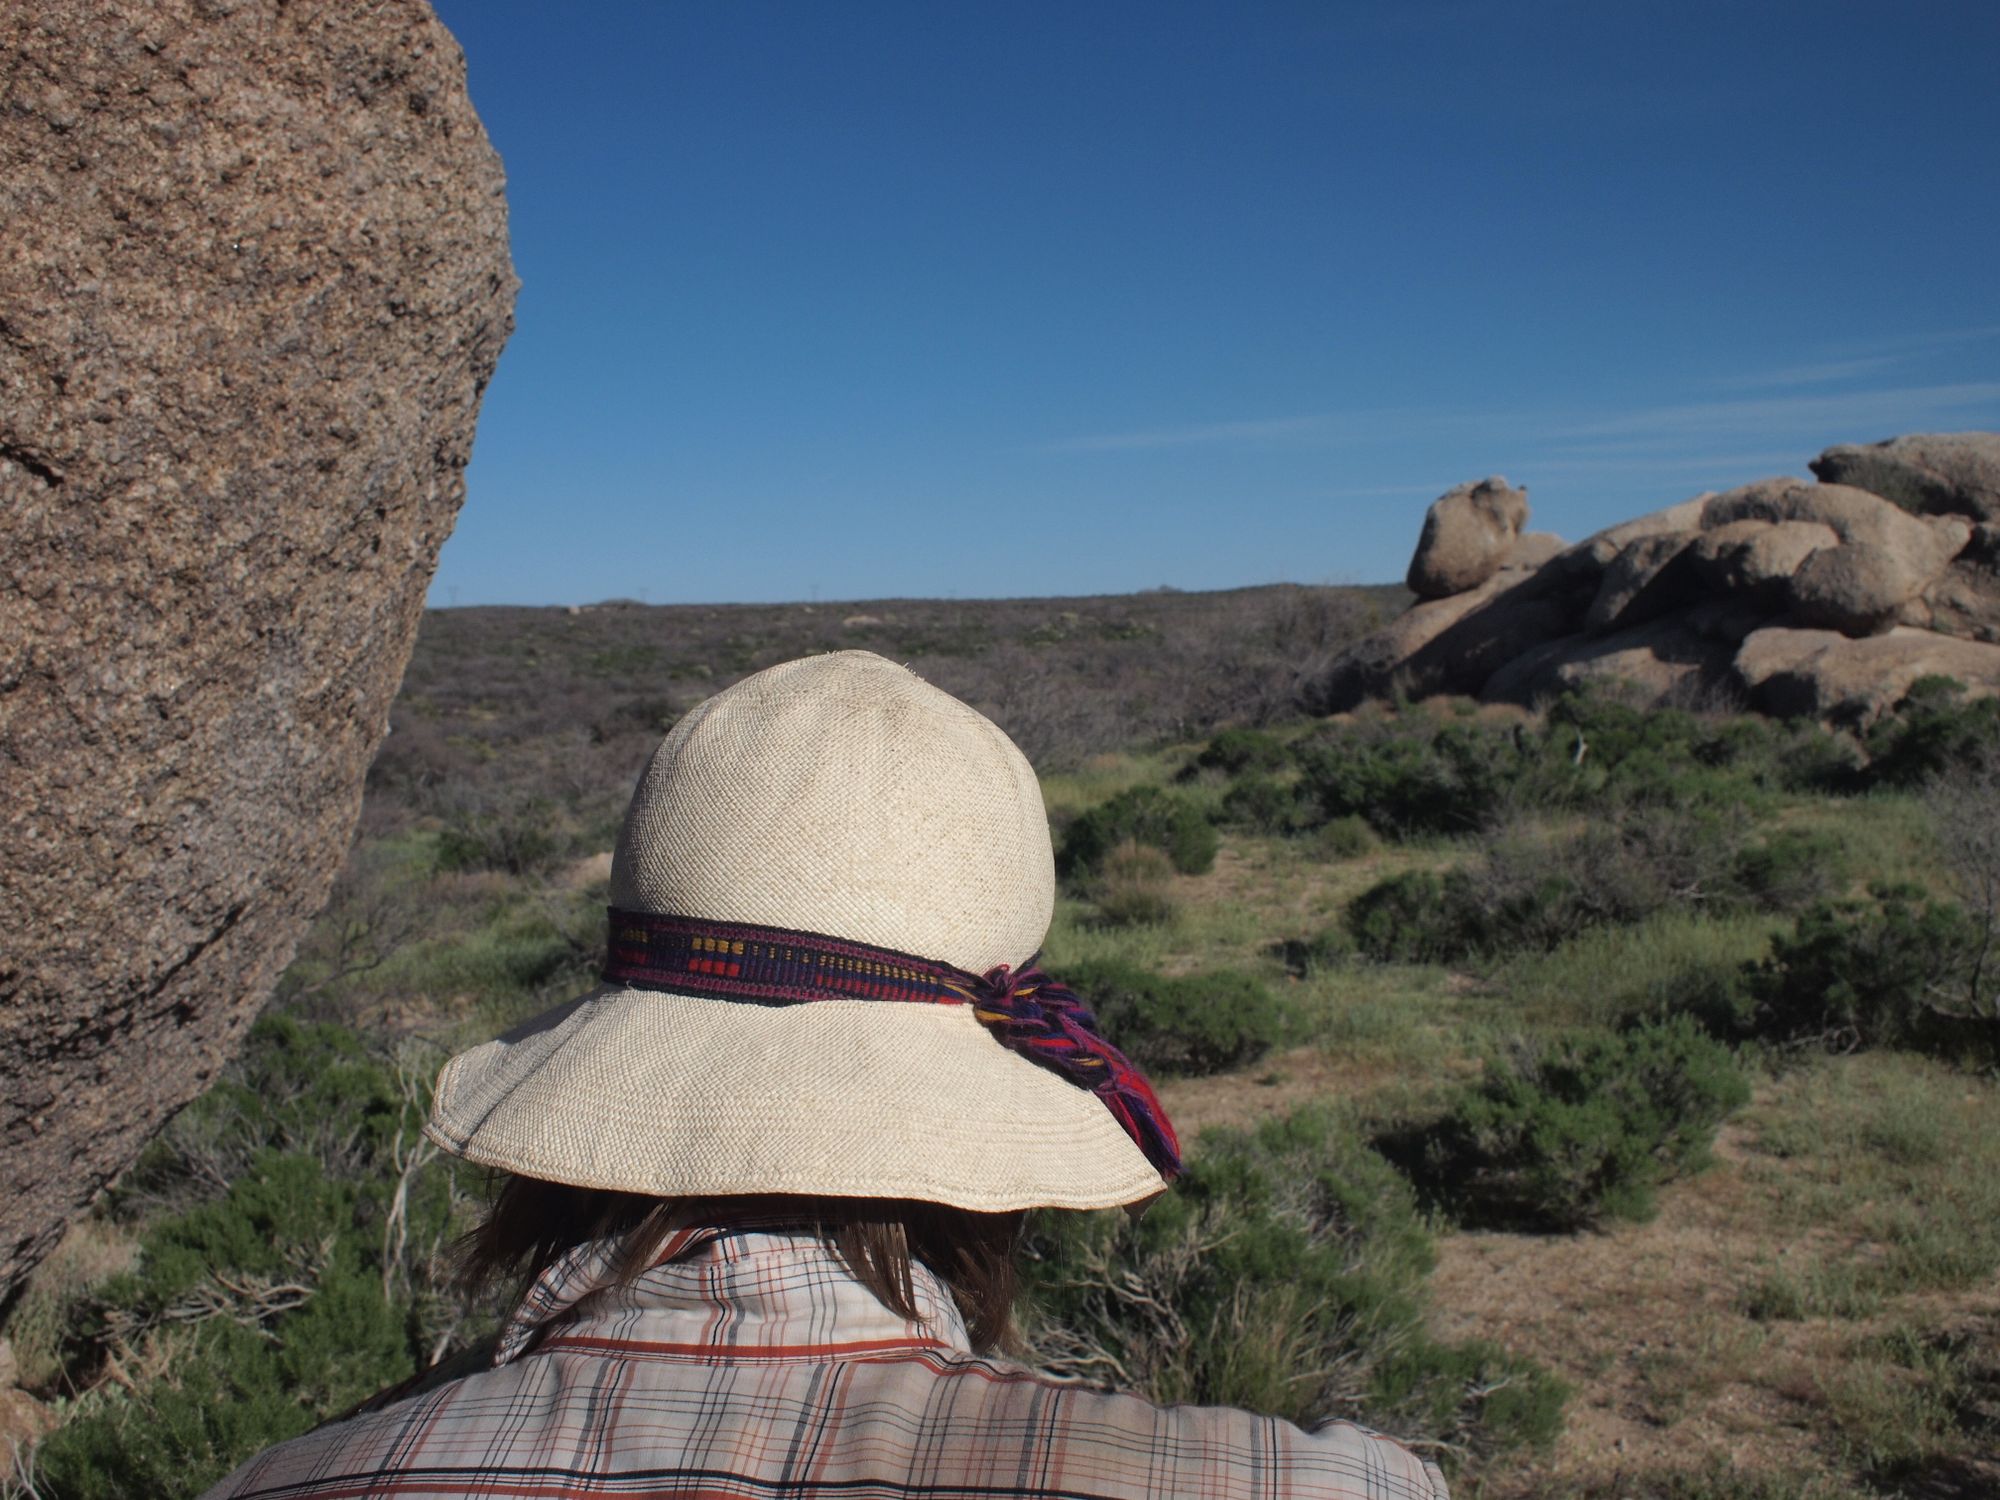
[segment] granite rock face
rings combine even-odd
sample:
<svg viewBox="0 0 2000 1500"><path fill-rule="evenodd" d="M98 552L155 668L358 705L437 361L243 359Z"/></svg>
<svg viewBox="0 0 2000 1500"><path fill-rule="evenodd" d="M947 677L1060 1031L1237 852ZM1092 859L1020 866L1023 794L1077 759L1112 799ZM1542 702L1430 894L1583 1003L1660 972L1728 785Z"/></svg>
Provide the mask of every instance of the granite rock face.
<svg viewBox="0 0 2000 1500"><path fill-rule="evenodd" d="M341 861L440 547L460 506L479 400L513 322L502 171L466 96L463 55L422 0L0 0L0 220L8 226L0 279L0 931L0 1306L70 1218L224 1062L271 988Z"/></svg>
<svg viewBox="0 0 2000 1500"><path fill-rule="evenodd" d="M1519 541L1528 514L1527 493L1510 487L1504 478L1496 476L1454 488L1431 505L1407 575L1408 587L1422 599L1447 597L1480 586L1500 571Z"/></svg>
<svg viewBox="0 0 2000 1500"><path fill-rule="evenodd" d="M1842 445L1826 450L1808 466L1823 483L1857 486L1916 514L1955 514L1986 522L2000 521L2000 433L1910 434L1872 445Z"/></svg>
<svg viewBox="0 0 2000 1500"><path fill-rule="evenodd" d="M1906 436L1866 448L1831 448L1811 464L1821 484L1782 476L1695 498L1612 527L1558 552L1538 545L1535 558L1423 602L1343 654L1301 696L1309 710L1341 711L1386 694L1466 693L1526 705L1579 685L1615 682L1651 704L1745 699L1768 711L1858 726L1891 709L1914 677L1933 671L1958 677L1976 694L2000 690L2000 434ZM1497 482L1457 489L1434 505L1410 571L1413 592L1420 572L1442 578L1429 556L1448 551L1442 513L1450 508L1479 519L1472 497ZM1507 491L1521 502L1497 514L1487 533L1517 535L1527 522L1525 492ZM1467 522L1465 557L1493 552Z"/></svg>

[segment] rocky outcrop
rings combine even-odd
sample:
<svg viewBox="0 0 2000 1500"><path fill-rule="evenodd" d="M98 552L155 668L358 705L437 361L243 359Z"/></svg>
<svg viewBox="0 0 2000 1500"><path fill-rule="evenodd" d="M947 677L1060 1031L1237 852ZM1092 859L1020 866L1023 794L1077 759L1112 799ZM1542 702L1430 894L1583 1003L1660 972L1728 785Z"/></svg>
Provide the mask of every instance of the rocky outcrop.
<svg viewBox="0 0 2000 1500"><path fill-rule="evenodd" d="M0 217L8 227L0 286L0 931L0 1304L74 1214L221 1065L269 991L341 860L441 544L461 503L478 402L510 327L513 291L500 166L469 104L460 50L421 0L151 0L0 0L6 20L0 76Z"/></svg>
<svg viewBox="0 0 2000 1500"><path fill-rule="evenodd" d="M1852 486L1877 495L1914 514L1960 515L1986 522L2000 522L2000 434L1976 433L1909 435L1870 445L1843 445L1831 448L1810 463L1811 471L1825 483Z"/></svg>
<svg viewBox="0 0 2000 1500"><path fill-rule="evenodd" d="M1743 696L1769 710L1858 725L1889 708L1915 678L1933 672L1958 677L1976 692L2000 691L2000 522L1991 518L2000 489L2000 434L1902 437L1870 448L1833 448L1812 463L1823 484L1782 476L1695 498L1609 528L1534 565L1492 574L1472 588L1423 602L1336 661L1311 704L1337 711L1388 692L1473 694L1495 701L1529 704L1583 682L1618 680L1644 700L1661 702L1719 693ZM1438 575L1426 557L1444 528L1428 519L1412 574ZM1433 520L1451 501L1459 514L1477 486L1464 486L1432 507ZM1505 520L1516 532L1526 524L1525 493L1521 503ZM1883 485L1883 494L1859 486L1862 478Z"/></svg>
<svg viewBox="0 0 2000 1500"><path fill-rule="evenodd" d="M1658 619L1607 635L1567 635L1513 659L1486 680L1479 694L1487 701L1531 705L1588 683L1615 683L1639 691L1656 702L1695 699L1726 682L1735 651L1732 643L1709 638L1681 619Z"/></svg>
<svg viewBox="0 0 2000 1500"><path fill-rule="evenodd" d="M1407 586L1421 599L1443 598L1478 587L1499 573L1517 544L1528 515L1527 492L1511 488L1503 477L1494 476L1455 488L1431 504L1407 576Z"/></svg>
<svg viewBox="0 0 2000 1500"><path fill-rule="evenodd" d="M1784 717L1810 717L1836 726L1863 727L1894 707L1918 678L1936 675L1956 678L1977 694L2000 693L2000 647L1960 640L1923 630L1897 628L1880 635L1856 640L1838 632L1771 626L1746 637L1734 660L1735 672L1756 708Z"/></svg>

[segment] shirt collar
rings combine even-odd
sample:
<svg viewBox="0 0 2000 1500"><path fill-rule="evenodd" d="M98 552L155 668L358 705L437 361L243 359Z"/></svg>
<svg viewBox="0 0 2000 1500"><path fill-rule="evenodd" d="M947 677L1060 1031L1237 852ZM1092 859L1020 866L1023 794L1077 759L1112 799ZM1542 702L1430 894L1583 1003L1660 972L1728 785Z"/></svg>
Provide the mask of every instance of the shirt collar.
<svg viewBox="0 0 2000 1500"><path fill-rule="evenodd" d="M911 1262L912 1288L920 1318L913 1323L890 1310L854 1276L817 1231L792 1227L691 1225L668 1232L646 1271L625 1286L614 1283L610 1274L621 1244L616 1239L587 1242L561 1255L533 1284L504 1326L493 1359L500 1366L538 1349L568 1347L608 1354L650 1354L662 1357L833 1358L893 1350L938 1349L970 1353L970 1341L956 1303L941 1279L920 1263Z"/></svg>

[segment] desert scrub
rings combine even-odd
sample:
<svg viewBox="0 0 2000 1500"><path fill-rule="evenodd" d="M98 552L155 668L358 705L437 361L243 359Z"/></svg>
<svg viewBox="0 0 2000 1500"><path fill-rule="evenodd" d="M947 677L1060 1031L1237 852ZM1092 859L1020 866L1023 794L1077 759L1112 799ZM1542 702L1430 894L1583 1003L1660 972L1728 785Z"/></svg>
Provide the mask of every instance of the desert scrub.
<svg viewBox="0 0 2000 1500"><path fill-rule="evenodd" d="M1179 873L1202 874L1212 868L1220 840L1207 814L1190 796L1153 786L1139 786L1120 794L1082 814L1066 827L1056 859L1058 872L1070 880L1087 880L1113 849L1128 841L1149 845L1165 852Z"/></svg>
<svg viewBox="0 0 2000 1500"><path fill-rule="evenodd" d="M1749 1100L1749 1085L1729 1050L1684 1016L1615 1033L1586 1034L1549 1042L1523 1040L1489 1059L1481 1085L1460 1092L1443 1118L1403 1138L1398 1154L1413 1155L1425 1189L1462 1222L1524 1224L1569 1231L1611 1220L1643 1220L1653 1215L1655 1190L1662 1182L1706 1167L1714 1135L1722 1120Z"/></svg>
<svg viewBox="0 0 2000 1500"><path fill-rule="evenodd" d="M1268 1122L1253 1132L1205 1134L1177 1188L1136 1221L1124 1215L1039 1214L1029 1235L1024 1323L1034 1359L1047 1367L1162 1401L1239 1405L1307 1425L1341 1417L1380 1426L1456 1460L1550 1440L1559 1426L1564 1390L1546 1371L1486 1344L1441 1344L1424 1331L1424 1281L1434 1261L1430 1238L1406 1182L1332 1112L1312 1110Z"/></svg>
<svg viewBox="0 0 2000 1500"><path fill-rule="evenodd" d="M1743 969L1766 954L1777 919L1753 911L1721 915L1672 908L1634 924L1594 928L1550 951L1514 953L1492 971L1492 979L1507 995L1509 1014L1521 1028L1600 1026L1614 1029L1638 1021L1692 1012L1715 1035L1734 1035L1749 1002L1742 992Z"/></svg>
<svg viewBox="0 0 2000 1500"><path fill-rule="evenodd" d="M1841 877L1837 841L1825 834L1781 832L1749 848L1741 824L1710 809L1627 803L1608 808L1576 833L1555 834L1524 818L1497 825L1480 839L1476 857L1439 875L1421 871L1392 876L1356 897L1346 912L1347 927L1361 954L1390 962L1460 962L1555 950L1603 927L1634 924L1674 908L1722 915L1743 909L1796 907L1833 889Z"/></svg>
<svg viewBox="0 0 2000 1500"><path fill-rule="evenodd" d="M1253 773L1235 780L1223 796L1220 811L1221 821L1260 833L1283 834L1293 832L1307 821L1307 816L1293 787L1262 773Z"/></svg>
<svg viewBox="0 0 2000 1500"><path fill-rule="evenodd" d="M1784 1276L1769 1275L1759 1290L1765 1316L1813 1315L1817 1304L1865 1305L1903 1293L1977 1286L2000 1270L2000 1088L1936 1060L1904 1053L1876 1052L1844 1057L1813 1057L1782 1075L1748 1116L1757 1152L1748 1170L1775 1187L1774 1213L1790 1227L1839 1226L1844 1239Z"/></svg>
<svg viewBox="0 0 2000 1500"><path fill-rule="evenodd" d="M1267 985L1253 975L1228 968L1170 978L1128 962L1108 958L1082 961L1066 966L1063 977L1091 1008L1106 1036L1143 1069L1165 1075L1205 1075L1247 1066L1291 1038L1292 1014Z"/></svg>
<svg viewBox="0 0 2000 1500"><path fill-rule="evenodd" d="M1202 749L1194 763L1198 768L1216 770L1236 778L1246 772L1275 772L1287 766L1290 759L1286 744L1268 731L1244 728L1230 728L1220 732Z"/></svg>
<svg viewBox="0 0 2000 1500"><path fill-rule="evenodd" d="M447 1287L447 1245L466 1226L473 1204L466 1182L420 1135L432 1055L383 1058L337 1027L265 1018L217 1088L180 1115L113 1195L113 1215L143 1214L133 1268L100 1283L70 1309L63 1387L88 1392L72 1404L71 1418L36 1450L44 1497L194 1495L258 1449L307 1429L453 1353L486 1328L497 1309L468 1309Z"/></svg>
<svg viewBox="0 0 2000 1500"><path fill-rule="evenodd" d="M1943 675L1916 679L1894 711L1872 726L1865 743L1870 758L1864 777L1868 784L1910 788L1989 752L2000 743L2000 699L1988 697L1967 701L1963 683Z"/></svg>
<svg viewBox="0 0 2000 1500"><path fill-rule="evenodd" d="M1949 1474L1952 1461L2000 1453L2000 1352L1970 1329L1934 1330L1905 1324L1857 1343L1826 1385L1829 1413L1847 1459L1880 1489L1920 1484L1935 1467Z"/></svg>
<svg viewBox="0 0 2000 1500"><path fill-rule="evenodd" d="M1791 932L1774 937L1768 956L1746 970L1745 984L1752 1006L1747 1026L1754 1036L1783 1044L1820 1046L1837 1052L1875 1046L1925 1046L1944 1051L1990 1044L1968 991L1982 944L1981 925L1955 903L1925 899L1920 888L1907 884L1877 884L1870 901L1820 902L1798 917Z"/></svg>
<svg viewBox="0 0 2000 1500"><path fill-rule="evenodd" d="M1090 881L1090 892L1099 920L1110 926L1158 925L1171 921L1177 911L1170 888L1174 872L1170 859L1162 850L1129 840L1110 851Z"/></svg>
<svg viewBox="0 0 2000 1500"><path fill-rule="evenodd" d="M1316 851L1325 858L1342 860L1363 858L1380 848L1380 839L1366 819L1355 814L1331 819L1320 828L1315 843Z"/></svg>
<svg viewBox="0 0 2000 1500"><path fill-rule="evenodd" d="M1510 736L1472 725L1451 724L1441 727L1403 728L1397 733L1366 735L1345 729L1296 743L1293 753L1300 772L1298 795L1314 825L1349 816L1362 817L1386 838L1405 838L1425 834L1463 834L1479 828L1492 816L1519 770L1522 751Z"/></svg>

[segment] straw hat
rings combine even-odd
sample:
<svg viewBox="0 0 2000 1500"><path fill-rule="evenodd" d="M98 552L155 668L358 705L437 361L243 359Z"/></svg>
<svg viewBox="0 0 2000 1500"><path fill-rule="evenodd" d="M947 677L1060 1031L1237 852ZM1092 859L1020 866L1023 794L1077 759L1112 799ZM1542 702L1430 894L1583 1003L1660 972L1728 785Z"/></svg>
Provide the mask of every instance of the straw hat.
<svg viewBox="0 0 2000 1500"><path fill-rule="evenodd" d="M1002 1044L967 1004L836 998L768 1004L610 982L448 1062L439 1078L427 1132L441 1147L475 1162L567 1184L659 1195L802 1194L917 1199L982 1211L1127 1205L1159 1194L1164 1180L1098 1096ZM1023 755L993 723L901 667L867 652L845 651L782 664L749 677L690 711L659 746L634 793L615 851L610 892L614 911L820 934L982 974L1002 964L1019 970L1040 948L1053 910L1053 859L1039 784Z"/></svg>

